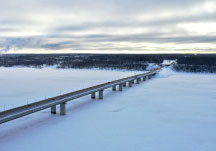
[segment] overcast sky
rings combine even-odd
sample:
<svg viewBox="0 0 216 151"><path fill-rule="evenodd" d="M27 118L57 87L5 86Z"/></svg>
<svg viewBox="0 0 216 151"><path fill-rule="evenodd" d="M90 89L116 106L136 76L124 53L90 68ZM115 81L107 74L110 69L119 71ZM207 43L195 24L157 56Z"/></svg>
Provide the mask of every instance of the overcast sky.
<svg viewBox="0 0 216 151"><path fill-rule="evenodd" d="M75 52L86 53L152 53L205 52L212 52L216 53L216 0L0 0L0 52L15 53L70 53Z"/></svg>

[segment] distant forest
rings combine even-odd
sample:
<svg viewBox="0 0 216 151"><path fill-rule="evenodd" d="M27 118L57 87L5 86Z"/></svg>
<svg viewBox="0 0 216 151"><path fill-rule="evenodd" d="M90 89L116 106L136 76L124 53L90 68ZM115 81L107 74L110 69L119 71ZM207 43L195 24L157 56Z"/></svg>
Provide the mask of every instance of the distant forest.
<svg viewBox="0 0 216 151"><path fill-rule="evenodd" d="M199 55L189 54L138 54L134 55L124 54L31 54L25 55L27 54L18 55L12 54L14 55L0 55L0 67L6 67L21 66L41 68L47 66L56 66L56 68L91 68L114 69L138 70L146 70L149 63L160 64L165 60L177 60L177 64L173 65L173 69L177 71L190 72L203 72L216 73L216 55L198 54Z"/></svg>

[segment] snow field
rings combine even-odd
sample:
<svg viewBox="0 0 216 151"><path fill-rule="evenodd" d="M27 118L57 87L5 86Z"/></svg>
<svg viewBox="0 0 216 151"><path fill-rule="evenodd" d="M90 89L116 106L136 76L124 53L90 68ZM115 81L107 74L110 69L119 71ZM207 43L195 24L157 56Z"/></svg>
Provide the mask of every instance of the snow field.
<svg viewBox="0 0 216 151"><path fill-rule="evenodd" d="M144 150L153 151L157 150L164 151L216 151L216 144L215 146L216 135L215 127L216 121L216 78L215 74L202 74L180 73L173 72L169 69L164 69L153 79L142 83L138 85L134 85L133 88L124 88L122 92L112 92L111 89L105 91L104 100L91 100L89 95L67 104L67 116L51 115L49 110L45 110L4 124L0 125L0 151L26 151L51 150L55 151L64 150L74 150L79 151L92 150L97 151L101 150L110 151L117 151L121 150L128 151L134 150L137 151ZM101 78L108 75L110 71L101 71ZM65 83L69 82L65 79ZM124 72L123 75L128 72Z"/></svg>

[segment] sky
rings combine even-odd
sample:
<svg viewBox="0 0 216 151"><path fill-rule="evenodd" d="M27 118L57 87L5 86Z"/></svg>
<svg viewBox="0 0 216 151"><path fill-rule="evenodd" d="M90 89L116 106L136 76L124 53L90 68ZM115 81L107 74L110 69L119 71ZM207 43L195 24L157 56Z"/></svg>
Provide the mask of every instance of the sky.
<svg viewBox="0 0 216 151"><path fill-rule="evenodd" d="M133 53L216 53L216 0L124 0L0 0L0 53Z"/></svg>

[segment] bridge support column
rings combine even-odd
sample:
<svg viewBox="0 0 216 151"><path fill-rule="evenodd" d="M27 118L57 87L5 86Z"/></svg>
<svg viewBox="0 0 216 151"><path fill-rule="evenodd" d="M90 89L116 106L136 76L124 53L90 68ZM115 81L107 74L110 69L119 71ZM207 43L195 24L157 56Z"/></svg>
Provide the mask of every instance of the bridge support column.
<svg viewBox="0 0 216 151"><path fill-rule="evenodd" d="M116 85L111 88L113 89L111 90L116 91Z"/></svg>
<svg viewBox="0 0 216 151"><path fill-rule="evenodd" d="M126 87L126 82L124 82L123 85L123 87Z"/></svg>
<svg viewBox="0 0 216 151"><path fill-rule="evenodd" d="M122 91L123 89L123 84L119 84L119 91Z"/></svg>
<svg viewBox="0 0 216 151"><path fill-rule="evenodd" d="M66 102L64 102L60 104L60 115L66 115Z"/></svg>
<svg viewBox="0 0 216 151"><path fill-rule="evenodd" d="M145 75L143 78L143 81L147 80L146 79Z"/></svg>
<svg viewBox="0 0 216 151"><path fill-rule="evenodd" d="M132 88L132 81L129 81L128 83L130 88L131 86Z"/></svg>
<svg viewBox="0 0 216 151"><path fill-rule="evenodd" d="M155 73L151 75L153 76L152 77L156 76L156 73Z"/></svg>
<svg viewBox="0 0 216 151"><path fill-rule="evenodd" d="M92 92L94 93L91 93L91 98L94 99L96 98L96 92Z"/></svg>
<svg viewBox="0 0 216 151"><path fill-rule="evenodd" d="M148 80L149 78L149 76L145 76L147 77L144 79Z"/></svg>
<svg viewBox="0 0 216 151"><path fill-rule="evenodd" d="M139 78L136 79L136 84L139 84Z"/></svg>
<svg viewBox="0 0 216 151"><path fill-rule="evenodd" d="M103 99L103 90L100 90L99 93L99 99Z"/></svg>
<svg viewBox="0 0 216 151"><path fill-rule="evenodd" d="M55 105L51 107L51 114L56 114L56 105Z"/></svg>
<svg viewBox="0 0 216 151"><path fill-rule="evenodd" d="M130 81L132 82L132 84L136 83L133 81L135 80Z"/></svg>

